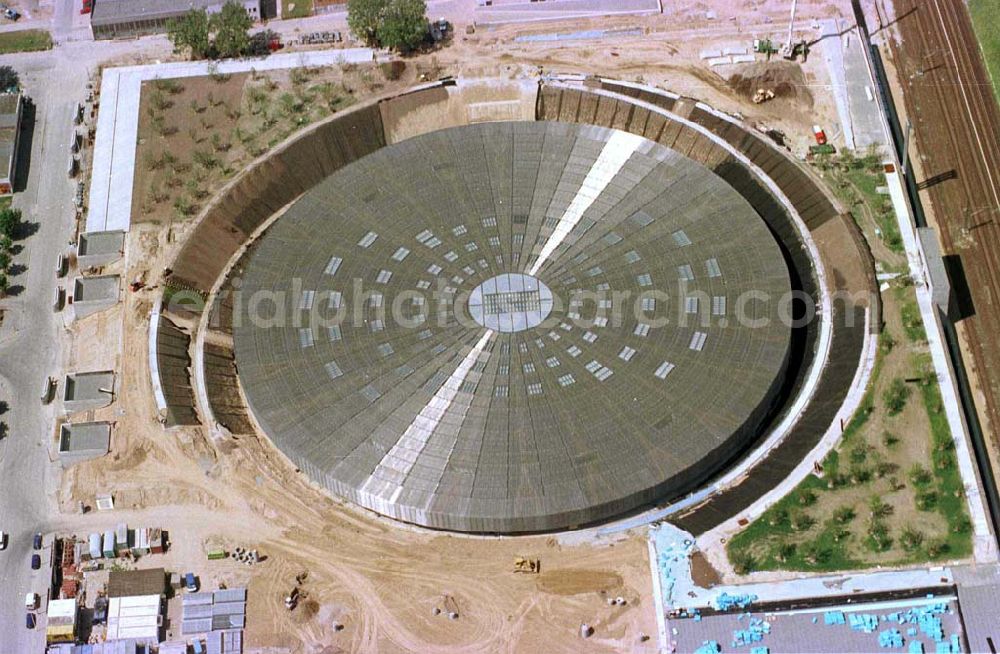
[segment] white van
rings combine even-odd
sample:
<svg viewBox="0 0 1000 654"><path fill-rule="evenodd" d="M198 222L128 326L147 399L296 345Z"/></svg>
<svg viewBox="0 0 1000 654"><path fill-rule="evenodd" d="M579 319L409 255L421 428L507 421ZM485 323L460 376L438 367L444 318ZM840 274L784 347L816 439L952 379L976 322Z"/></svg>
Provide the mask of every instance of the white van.
<svg viewBox="0 0 1000 654"><path fill-rule="evenodd" d="M25 608L28 610L34 610L38 608L39 602L39 597L37 593L32 592L26 594L25 599Z"/></svg>

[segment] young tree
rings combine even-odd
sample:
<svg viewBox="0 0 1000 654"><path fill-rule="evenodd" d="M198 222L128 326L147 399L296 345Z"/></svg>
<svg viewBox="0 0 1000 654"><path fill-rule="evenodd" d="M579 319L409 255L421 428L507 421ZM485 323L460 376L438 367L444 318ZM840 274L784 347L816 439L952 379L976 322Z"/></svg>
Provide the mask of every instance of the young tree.
<svg viewBox="0 0 1000 654"><path fill-rule="evenodd" d="M215 34L214 45L219 56L224 58L240 56L248 51L250 43L248 31L252 25L252 21L243 6L232 0L228 0L223 6L221 11L211 17L211 26Z"/></svg>
<svg viewBox="0 0 1000 654"><path fill-rule="evenodd" d="M209 18L207 12L203 9L192 9L180 18L171 20L168 24L168 37L176 50L181 51L188 49L193 60L208 57L211 48Z"/></svg>
<svg viewBox="0 0 1000 654"><path fill-rule="evenodd" d="M21 214L20 210L8 207L0 210L0 235L8 236L12 239L16 239L20 226Z"/></svg>
<svg viewBox="0 0 1000 654"><path fill-rule="evenodd" d="M0 297L4 297L9 290L10 286L9 279L5 273L0 272Z"/></svg>
<svg viewBox="0 0 1000 654"><path fill-rule="evenodd" d="M19 75L10 65L0 66L0 92L15 90L19 87Z"/></svg>

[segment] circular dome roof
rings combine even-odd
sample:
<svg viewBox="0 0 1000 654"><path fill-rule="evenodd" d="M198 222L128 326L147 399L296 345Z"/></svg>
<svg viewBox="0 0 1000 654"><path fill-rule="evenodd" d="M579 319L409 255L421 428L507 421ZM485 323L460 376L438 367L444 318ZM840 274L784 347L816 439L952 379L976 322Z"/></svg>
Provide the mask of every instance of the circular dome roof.
<svg viewBox="0 0 1000 654"><path fill-rule="evenodd" d="M555 529L599 520L692 488L754 438L778 396L789 351L790 330L779 318L779 301L791 288L782 252L764 222L741 196L706 168L667 148L628 133L590 126L541 122L478 124L433 132L383 148L333 174L294 203L259 240L246 266L234 315L234 334L239 375L254 417L276 445L317 482L338 495L388 516L431 527L478 532L513 532Z"/></svg>

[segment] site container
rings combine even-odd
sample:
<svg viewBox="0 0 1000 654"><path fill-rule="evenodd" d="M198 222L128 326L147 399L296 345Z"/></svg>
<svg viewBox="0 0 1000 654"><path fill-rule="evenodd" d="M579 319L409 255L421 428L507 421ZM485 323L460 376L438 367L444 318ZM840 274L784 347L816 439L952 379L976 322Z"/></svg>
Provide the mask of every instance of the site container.
<svg viewBox="0 0 1000 654"><path fill-rule="evenodd" d="M103 554L105 558L113 558L115 555L115 533L111 530L107 530L103 536Z"/></svg>
<svg viewBox="0 0 1000 654"><path fill-rule="evenodd" d="M98 559L102 557L101 534L97 533L90 534L88 539L89 551L89 555L91 559Z"/></svg>

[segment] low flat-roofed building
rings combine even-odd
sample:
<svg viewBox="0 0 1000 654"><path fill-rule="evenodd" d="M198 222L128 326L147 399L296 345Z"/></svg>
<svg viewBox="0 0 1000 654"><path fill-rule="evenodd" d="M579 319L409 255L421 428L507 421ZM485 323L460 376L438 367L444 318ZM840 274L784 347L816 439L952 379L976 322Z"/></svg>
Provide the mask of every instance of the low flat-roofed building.
<svg viewBox="0 0 1000 654"><path fill-rule="evenodd" d="M182 16L192 9L204 9L209 13L217 13L221 10L226 0L100 0L95 3L91 17L91 25L94 39L132 38L144 35L166 32L169 21ZM262 18L260 0L234 0L244 7L251 19L256 22Z"/></svg>
<svg viewBox="0 0 1000 654"><path fill-rule="evenodd" d="M66 599L64 600L52 600L48 602L47 611L46 640L50 643L70 642L75 641L77 621L77 603L75 599Z"/></svg>
<svg viewBox="0 0 1000 654"><path fill-rule="evenodd" d="M59 441L59 459L64 466L103 456L109 452L111 425L107 422L85 422L83 423L66 423L60 426Z"/></svg>
<svg viewBox="0 0 1000 654"><path fill-rule="evenodd" d="M16 160L23 103L21 93L2 93L0 97L0 195L5 195L13 192L16 167Z"/></svg>
<svg viewBox="0 0 1000 654"><path fill-rule="evenodd" d="M159 643L160 637L163 603L162 596L158 594L145 595L109 598L106 638L109 641L128 639L143 642Z"/></svg>

